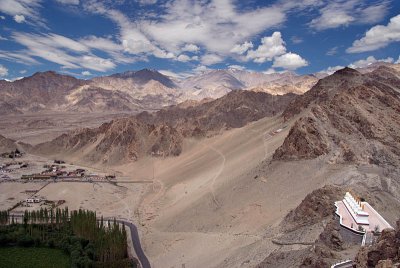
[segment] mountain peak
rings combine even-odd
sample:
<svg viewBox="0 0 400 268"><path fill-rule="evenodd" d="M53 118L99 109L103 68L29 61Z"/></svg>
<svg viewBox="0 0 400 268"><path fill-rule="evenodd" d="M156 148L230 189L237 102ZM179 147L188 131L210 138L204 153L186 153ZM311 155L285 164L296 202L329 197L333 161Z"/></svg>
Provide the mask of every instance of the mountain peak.
<svg viewBox="0 0 400 268"><path fill-rule="evenodd" d="M360 75L362 74L358 71L349 67L345 67L345 68L339 70L334 73L334 75L340 75L347 76Z"/></svg>
<svg viewBox="0 0 400 268"><path fill-rule="evenodd" d="M146 69L148 68L136 71L128 71L111 75L110 77L126 79L131 79L135 80L138 84L143 85L152 80L156 81L162 84L167 87L171 88L175 88L176 86L174 82L168 77L158 72L157 70L153 69Z"/></svg>

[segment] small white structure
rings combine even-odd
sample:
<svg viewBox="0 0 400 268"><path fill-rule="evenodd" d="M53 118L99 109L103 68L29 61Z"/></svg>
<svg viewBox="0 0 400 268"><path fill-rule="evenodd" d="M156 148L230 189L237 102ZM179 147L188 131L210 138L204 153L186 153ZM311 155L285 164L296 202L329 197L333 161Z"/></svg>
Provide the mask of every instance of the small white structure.
<svg viewBox="0 0 400 268"><path fill-rule="evenodd" d="M347 209L350 213L358 225L369 225L369 221L368 216L369 218L369 213L365 211L364 211L362 203L359 201L355 200L353 196L348 192L346 192L343 202Z"/></svg>
<svg viewBox="0 0 400 268"><path fill-rule="evenodd" d="M41 201L41 199L39 198L35 198L34 201L34 203L40 203Z"/></svg>
<svg viewBox="0 0 400 268"><path fill-rule="evenodd" d="M25 200L27 201L25 202L29 203L33 203L36 201L32 198L29 198Z"/></svg>

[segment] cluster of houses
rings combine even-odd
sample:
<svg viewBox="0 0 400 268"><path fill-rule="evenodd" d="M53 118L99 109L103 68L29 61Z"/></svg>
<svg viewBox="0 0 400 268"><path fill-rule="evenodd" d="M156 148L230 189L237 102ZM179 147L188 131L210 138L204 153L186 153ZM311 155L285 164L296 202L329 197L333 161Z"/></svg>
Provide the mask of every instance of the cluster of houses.
<svg viewBox="0 0 400 268"><path fill-rule="evenodd" d="M22 157L24 153L19 151L18 149L15 149L15 151L7 152L1 154L0 156L3 158L11 158L13 159Z"/></svg>
<svg viewBox="0 0 400 268"><path fill-rule="evenodd" d="M91 173L87 173L85 169L80 168L70 171L65 170L66 167L58 164L63 164L66 162L58 160L53 161L57 164L48 165L44 165L45 170L42 172L37 174L23 175L22 174L21 179L26 180L43 180L54 179L52 180L62 179L66 180L71 179L88 179L92 180L93 179L97 180L106 179L112 179L116 177L112 175L109 175L102 177L96 174Z"/></svg>
<svg viewBox="0 0 400 268"><path fill-rule="evenodd" d="M23 168L27 168L29 164L21 162L16 162L18 163L8 163L0 164L0 179L10 179L10 176L7 175L7 173L10 173L16 170L17 169Z"/></svg>

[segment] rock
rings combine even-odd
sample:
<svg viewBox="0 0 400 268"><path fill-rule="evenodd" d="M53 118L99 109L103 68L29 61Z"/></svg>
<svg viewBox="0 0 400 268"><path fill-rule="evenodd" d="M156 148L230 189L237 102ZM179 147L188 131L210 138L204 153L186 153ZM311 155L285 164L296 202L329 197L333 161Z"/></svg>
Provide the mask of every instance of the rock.
<svg viewBox="0 0 400 268"><path fill-rule="evenodd" d="M376 266L374 267L377 268L393 268L393 265L392 260L380 260Z"/></svg>

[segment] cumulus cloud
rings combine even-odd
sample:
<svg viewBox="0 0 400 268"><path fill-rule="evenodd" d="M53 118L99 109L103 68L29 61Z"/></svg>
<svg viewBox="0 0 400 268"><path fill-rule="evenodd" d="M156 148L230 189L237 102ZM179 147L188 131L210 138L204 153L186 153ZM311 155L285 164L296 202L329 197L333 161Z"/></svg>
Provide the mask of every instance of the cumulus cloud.
<svg viewBox="0 0 400 268"><path fill-rule="evenodd" d="M200 49L197 45L193 44L185 44L185 46L180 50L184 51L191 52L195 53L199 51Z"/></svg>
<svg viewBox="0 0 400 268"><path fill-rule="evenodd" d="M4 77L8 75L8 69L2 65L0 65L0 77Z"/></svg>
<svg viewBox="0 0 400 268"><path fill-rule="evenodd" d="M238 44L233 47L230 51L230 52L235 53L241 55L248 51L249 49L253 48L253 43L251 42L247 42L247 41L242 44Z"/></svg>
<svg viewBox="0 0 400 268"><path fill-rule="evenodd" d="M394 59L390 57L383 59L377 59L373 56L368 56L367 58L356 61L348 65L348 67L355 69L356 68L363 68L367 67L372 64L378 62L382 62L393 63L394 61ZM325 69L320 71L320 73L325 73L329 74L329 75L334 73L336 71L345 68L345 66L337 65L339 66L331 66ZM400 55L399 58L400 60Z"/></svg>
<svg viewBox="0 0 400 268"><path fill-rule="evenodd" d="M275 32L269 37L264 37L261 39L261 43L256 50L249 50L246 56L247 60L254 60L254 62L261 63L268 61L270 61L275 57L283 54L286 52L286 48L280 32Z"/></svg>
<svg viewBox="0 0 400 268"><path fill-rule="evenodd" d="M265 7L249 11L238 11L233 1L228 0L211 2L187 0L176 0L167 2L164 6L164 11L155 20L147 16L135 22L131 21L119 11L105 7L102 3L98 2L86 5L87 10L104 15L117 23L120 29L120 35L128 52L136 54L141 53L155 56L162 55L161 51L178 55L185 51L197 52L200 47L210 54L216 54L224 57L229 56L231 50L236 44L240 44L271 27L279 25L285 20L285 15L283 10L277 7Z"/></svg>
<svg viewBox="0 0 400 268"><path fill-rule="evenodd" d="M201 62L202 64L207 66L222 62L224 60L221 56L214 54L207 54L201 57Z"/></svg>
<svg viewBox="0 0 400 268"><path fill-rule="evenodd" d="M376 59L375 57L371 56L370 56L365 59L363 59L356 61L348 66L351 68L363 68L368 66L374 63L378 62L382 62L393 63L394 61L394 59L390 57L389 57L385 59Z"/></svg>
<svg viewBox="0 0 400 268"><path fill-rule="evenodd" d="M339 70L345 68L345 66L338 65L336 66L331 66L326 69L320 71L319 73L324 73L330 75Z"/></svg>
<svg viewBox="0 0 400 268"><path fill-rule="evenodd" d="M14 18L14 22L15 21L18 23L22 23L26 20L25 19L24 15L16 15L12 18Z"/></svg>
<svg viewBox="0 0 400 268"><path fill-rule="evenodd" d="M400 15L391 18L389 22L386 26L384 25L379 25L375 26L368 30L362 38L353 42L352 46L346 50L349 53L356 53L376 50L384 47L393 42L400 42Z"/></svg>
<svg viewBox="0 0 400 268"><path fill-rule="evenodd" d="M320 15L309 22L309 26L317 30L323 30L346 26L353 23L364 24L368 24L375 23L383 19L387 12L389 1L382 1L374 5L365 6L365 0L333 0L329 1L327 5L320 9Z"/></svg>
<svg viewBox="0 0 400 268"><path fill-rule="evenodd" d="M194 73L202 73L208 71L209 69L208 67L203 65L200 65L196 67L192 70L193 72Z"/></svg>
<svg viewBox="0 0 400 268"><path fill-rule="evenodd" d="M93 74L89 71L83 71L80 73L84 76L90 76Z"/></svg>
<svg viewBox="0 0 400 268"><path fill-rule="evenodd" d="M178 61L182 62L186 62L191 61L198 60L198 56L193 56L191 57L185 54L182 54L178 56L177 59Z"/></svg>
<svg viewBox="0 0 400 268"><path fill-rule="evenodd" d="M308 62L300 56L297 54L289 52L280 56L276 57L272 66L273 67L278 67L289 70L294 70L301 67L308 66Z"/></svg>

